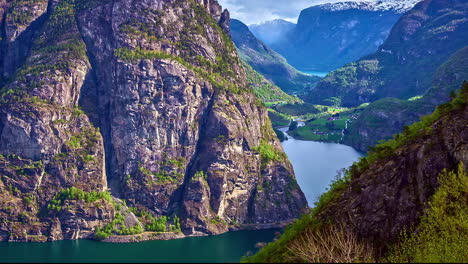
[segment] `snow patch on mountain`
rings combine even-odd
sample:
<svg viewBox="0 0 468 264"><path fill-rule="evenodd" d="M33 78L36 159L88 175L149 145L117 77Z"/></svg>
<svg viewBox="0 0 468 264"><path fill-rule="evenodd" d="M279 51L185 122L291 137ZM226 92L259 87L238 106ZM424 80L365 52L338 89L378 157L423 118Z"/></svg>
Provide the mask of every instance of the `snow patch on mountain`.
<svg viewBox="0 0 468 264"><path fill-rule="evenodd" d="M408 11L414 7L418 3L423 0L358 0L360 1L348 2L341 2L324 4L318 6L321 8L328 11L339 11L351 9L356 9L374 11L391 11L399 13L404 13Z"/></svg>

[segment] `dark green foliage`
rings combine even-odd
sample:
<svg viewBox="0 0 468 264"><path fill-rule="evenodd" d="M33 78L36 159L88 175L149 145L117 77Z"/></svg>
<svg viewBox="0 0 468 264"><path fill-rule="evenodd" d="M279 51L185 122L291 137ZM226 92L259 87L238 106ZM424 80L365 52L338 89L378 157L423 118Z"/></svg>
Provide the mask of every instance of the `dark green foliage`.
<svg viewBox="0 0 468 264"><path fill-rule="evenodd" d="M293 122L292 120L289 126L289 130L288 128L289 131L293 131L297 129L298 127L298 122L293 120Z"/></svg>
<svg viewBox="0 0 468 264"><path fill-rule="evenodd" d="M429 262L444 262L448 261L459 262L466 262L466 239L468 234L467 217L467 180L466 171L461 165L457 173L449 173L445 171L440 177L440 187L436 194L431 198L430 210L422 221L417 235L403 235L400 243L395 246L385 260L400 262L404 261ZM298 238L305 230L319 228L322 224L314 217L341 196L345 189L349 187L351 179L359 176L373 164L377 163L389 156L394 154L395 149L420 137L431 131L431 127L435 121L445 117L449 117L453 111L458 111L467 107L468 97L468 83L464 83L463 87L452 101L438 107L432 115L426 117L420 122L406 128L405 132L388 141L377 146L370 152L368 157L362 159L358 162L353 164L343 176L338 176L328 189L319 199L311 213L305 215L287 228L282 236L274 242L270 243L254 256L243 258L242 262L286 262L291 253L288 248L288 243L292 240Z"/></svg>
<svg viewBox="0 0 468 264"><path fill-rule="evenodd" d="M441 105L430 115L425 116L421 118L421 121L415 123L410 126L406 126L403 132L394 136L394 138L381 143L370 149L367 157L361 158L359 162L352 165L351 169L353 177L357 176L365 171L369 165L386 158L395 154L396 149L412 141L429 134L432 130L432 126L434 122L440 119L444 116L450 116L450 112L459 110L466 106L468 99L468 83L465 82L462 88L459 92L456 98L449 102Z"/></svg>
<svg viewBox="0 0 468 264"><path fill-rule="evenodd" d="M75 187L70 187L72 188L66 189L55 195L53 199L49 203L47 207L49 210L58 212L62 210L62 206L66 200L82 200L88 203L92 203L98 200L107 200L108 202L112 202L112 195L108 192L95 192L97 191L86 192L80 189Z"/></svg>
<svg viewBox="0 0 468 264"><path fill-rule="evenodd" d="M232 38L238 49L238 53L241 60L248 64L256 71L264 76L274 84L281 88L285 92L290 94L297 93L303 93L315 85L321 78L304 74L298 71L288 64L286 60L280 55L268 47L260 41L252 34L247 26L238 20L232 19L231 22L231 32ZM271 95L271 91L262 90L260 86L260 97L262 99Z"/></svg>
<svg viewBox="0 0 468 264"><path fill-rule="evenodd" d="M197 171L194 176L194 180L195 179L199 180L202 179L206 180L208 176L205 172L201 171Z"/></svg>
<svg viewBox="0 0 468 264"><path fill-rule="evenodd" d="M249 65L242 60L242 65L246 73L247 77L247 81L252 88L256 96L265 103L269 102L276 103L280 102L281 103L299 103L303 102L299 98L289 95L284 92L278 87L274 85L257 72Z"/></svg>
<svg viewBox="0 0 468 264"><path fill-rule="evenodd" d="M141 166L140 165L139 170L144 176L151 177L153 176L157 178L156 183L163 185L161 184L175 183L180 180L184 176L181 174L176 172L168 171L162 168L156 173L149 170Z"/></svg>
<svg viewBox="0 0 468 264"><path fill-rule="evenodd" d="M275 107L275 110L281 113L282 113L294 116L298 116L302 115L319 113L320 111L314 105L306 103L302 104L282 104Z"/></svg>
<svg viewBox="0 0 468 264"><path fill-rule="evenodd" d="M109 236L109 234L97 227L95 233L95 235L94 235L97 240L104 240L108 238Z"/></svg>
<svg viewBox="0 0 468 264"><path fill-rule="evenodd" d="M167 230L167 224L168 218L165 216L164 216L157 218L159 217L152 218L152 219L151 223L147 224L146 225L146 230L156 232L166 232Z"/></svg>
<svg viewBox="0 0 468 264"><path fill-rule="evenodd" d="M429 207L417 228L417 232L401 232L400 241L392 246L389 253L386 257L385 262L406 263L465 263L468 259L466 244L468 240L468 177L463 164L459 164L458 171L450 171L445 170L440 174L439 179L440 186L430 200Z"/></svg>
<svg viewBox="0 0 468 264"><path fill-rule="evenodd" d="M431 86L431 82L450 82L450 79L437 79L436 71L452 54L465 47L468 41L467 29L468 25L466 18L468 14L466 1L450 1L450 2L434 0L435 1L427 1L426 5L420 5L408 12L396 23L387 39L378 51L359 60L348 64L343 67L328 74L309 94L305 101L313 103L325 104L327 99L334 97L340 99L343 106L357 106L365 102L373 102L382 98L391 97L405 100L426 93ZM441 87L442 91L448 87Z"/></svg>
<svg viewBox="0 0 468 264"><path fill-rule="evenodd" d="M131 227L127 227L125 224L124 219L120 212L117 212L113 221L108 224L101 229L102 228L97 227L95 230L95 238L99 240L103 240L107 238L112 235L130 235L139 234L145 231L143 229L138 222L135 226Z"/></svg>
<svg viewBox="0 0 468 264"><path fill-rule="evenodd" d="M285 127L289 125L291 118L290 116L280 113L272 109L268 109L268 115L272 123L272 126L275 127Z"/></svg>
<svg viewBox="0 0 468 264"><path fill-rule="evenodd" d="M33 6L40 5L42 5L41 4L46 6L47 0L15 0L17 1L13 1L13 3L10 8L9 17L12 21L14 26L23 26L27 25L32 22L33 18L34 20Z"/></svg>
<svg viewBox="0 0 468 264"><path fill-rule="evenodd" d="M79 160L84 163L90 163L98 160L95 152L97 144L99 144L101 137L99 130L92 127L83 127L80 133L71 136L69 140L64 143L68 148L68 152L58 154L55 158L56 161L66 160L68 158L74 158Z"/></svg>
<svg viewBox="0 0 468 264"><path fill-rule="evenodd" d="M74 67L77 60L87 61L86 48L77 29L75 18L75 0L65 0L59 2L52 11L40 31L40 36L35 41L32 46L31 55L26 61L7 82L0 92L1 96L0 103L15 103L20 102L25 103L29 102L30 97L28 93L35 88L41 87L47 83L45 79L62 75L69 74L69 69Z"/></svg>
<svg viewBox="0 0 468 264"><path fill-rule="evenodd" d="M277 129L274 129L274 131L280 141L281 142L285 141L286 138L285 137L284 133L281 131Z"/></svg>
<svg viewBox="0 0 468 264"><path fill-rule="evenodd" d="M170 225L170 231L172 232L181 233L182 231L181 232L180 218L178 216L174 216L173 223L174 221L174 225Z"/></svg>
<svg viewBox="0 0 468 264"><path fill-rule="evenodd" d="M145 226L146 231L159 232L172 232L181 233L180 219L176 214L171 221L171 217L163 216L156 217L146 209L140 209L133 207L129 207L129 211L133 212ZM172 222L174 224L169 224Z"/></svg>

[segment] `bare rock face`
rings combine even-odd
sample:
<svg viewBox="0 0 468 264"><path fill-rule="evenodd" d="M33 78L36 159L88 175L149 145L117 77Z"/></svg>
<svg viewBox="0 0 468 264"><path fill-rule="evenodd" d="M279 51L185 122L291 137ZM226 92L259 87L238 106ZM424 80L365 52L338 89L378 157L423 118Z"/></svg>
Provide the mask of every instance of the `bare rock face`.
<svg viewBox="0 0 468 264"><path fill-rule="evenodd" d="M74 187L87 192L111 191L112 195L125 201L129 205L149 212L155 216L179 217L184 234L216 234L228 231L231 225L285 222L300 215L306 207L306 200L295 180L293 170L272 130L266 111L247 86L234 46L228 36L229 14L215 1L143 0L72 1L48 1L44 25L34 32L30 47L21 66L16 66L14 77L8 80L0 91L0 176L0 218L8 220L0 223L0 235L6 240L28 240L24 234L40 232L50 240L90 238L96 228L111 222L119 211L112 202L102 199L87 202L75 197L62 197L63 190ZM34 228L20 217L22 210L29 210L27 220L42 224ZM126 223L140 224L133 214L125 213ZM6 52L11 39L2 39L2 52ZM19 38L33 26L30 21L19 33ZM23 200L23 207L11 208L10 203ZM4 57L4 65L20 60ZM6 13L2 26L6 27L10 13ZM33 6L31 12L38 16L39 7ZM4 77L9 71L3 68ZM21 231L12 227L21 226Z"/></svg>
<svg viewBox="0 0 468 264"><path fill-rule="evenodd" d="M468 164L468 130L466 124L468 117L466 101L467 89L466 84L464 90L465 101L464 105L458 109L442 117L432 125L430 133L408 143L397 149L394 154L377 162L361 173L352 180L349 186L338 199L320 213L320 219L335 219L332 221L347 223L351 229L364 239L381 248L395 240L402 230L416 226L426 207L429 199L434 193L439 184L439 175L444 169L455 170L460 163Z"/></svg>

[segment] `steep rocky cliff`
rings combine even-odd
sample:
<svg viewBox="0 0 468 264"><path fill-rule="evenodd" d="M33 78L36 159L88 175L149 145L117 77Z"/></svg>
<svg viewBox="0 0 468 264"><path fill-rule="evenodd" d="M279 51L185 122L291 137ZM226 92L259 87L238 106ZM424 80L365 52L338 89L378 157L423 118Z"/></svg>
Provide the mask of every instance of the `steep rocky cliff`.
<svg viewBox="0 0 468 264"><path fill-rule="evenodd" d="M214 0L146 0L140 1L118 0L52 0L46 1L19 0L10 2L1 1L2 22L1 50L2 80L0 115L0 219L0 235L3 240L43 240L72 239L93 237L93 233L121 234L138 233L162 219L169 219L163 231L182 231L185 235L216 234L241 228L246 224L258 225L284 222L296 217L306 208L306 201L295 180L293 170L272 130L266 111L247 85L245 74L240 65L235 48L229 37L229 14Z"/></svg>
<svg viewBox="0 0 468 264"><path fill-rule="evenodd" d="M333 183L329 191L322 196L311 214L306 216L296 223L277 241L267 246L258 255L246 260L265 262L301 262L315 253L328 257L317 261L337 260L354 262L369 261L386 262L387 248L391 248L401 240L412 243L406 246L409 251L420 245L426 249L442 248L442 251L425 250L421 252L423 260L427 256L434 255L437 263L457 252L458 262L466 262L466 239L468 235L468 226L465 219L458 222L440 223L457 217L460 210L466 215L468 186L466 177L468 158L468 83L465 83L457 97L450 102L439 106L436 111L419 122L414 124L393 139L375 147L367 156L349 168L347 176ZM438 216L429 241L407 240L401 234L406 233L406 238L420 234L424 227L420 224L427 221L427 217L431 212ZM446 186L439 192L442 183L447 182L447 173L443 170L458 171L459 185ZM449 206L434 203L434 193L439 193ZM325 252L313 252L312 249L321 249L320 241L328 243ZM337 228L338 232L331 233L327 231L330 226ZM411 261L410 257L399 261ZM449 236L438 239L443 234ZM423 245L431 241L432 245ZM416 252L410 252L413 257ZM452 207L455 203L459 207ZM450 229L439 228L444 226Z"/></svg>
<svg viewBox="0 0 468 264"><path fill-rule="evenodd" d="M350 63L331 73L318 84L309 94L307 100L313 103L324 103L331 97L340 98L343 106L355 106L388 97L403 99L408 99L415 96L423 95L431 86L432 78L438 67L442 65L452 54L466 46L468 42L468 22L467 18L468 12L468 5L466 1L425 0L419 3L411 10L400 18L392 29L390 34L376 53L366 56L355 62Z"/></svg>

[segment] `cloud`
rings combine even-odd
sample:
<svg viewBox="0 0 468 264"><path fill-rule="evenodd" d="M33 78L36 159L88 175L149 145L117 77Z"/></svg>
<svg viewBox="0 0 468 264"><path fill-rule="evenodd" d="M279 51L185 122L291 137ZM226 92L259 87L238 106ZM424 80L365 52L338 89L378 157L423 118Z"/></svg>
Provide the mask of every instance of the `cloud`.
<svg viewBox="0 0 468 264"><path fill-rule="evenodd" d="M314 5L333 2L338 2L341 0L218 0L219 3L230 11L232 17L240 20L247 24L255 24L275 19L284 19L288 21L296 23L301 10Z"/></svg>

